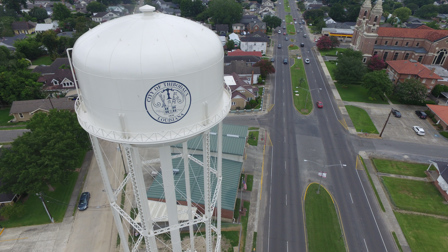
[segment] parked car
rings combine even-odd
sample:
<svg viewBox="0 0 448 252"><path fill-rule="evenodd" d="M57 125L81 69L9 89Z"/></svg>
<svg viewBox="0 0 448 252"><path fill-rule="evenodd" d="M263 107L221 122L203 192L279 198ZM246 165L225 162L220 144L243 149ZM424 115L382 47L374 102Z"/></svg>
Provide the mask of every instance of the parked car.
<svg viewBox="0 0 448 252"><path fill-rule="evenodd" d="M300 46L303 47L304 47L304 43L301 43Z"/></svg>
<svg viewBox="0 0 448 252"><path fill-rule="evenodd" d="M271 58L270 61L273 62L275 61L275 58Z"/></svg>
<svg viewBox="0 0 448 252"><path fill-rule="evenodd" d="M283 64L288 64L288 59L286 57L283 61Z"/></svg>
<svg viewBox="0 0 448 252"><path fill-rule="evenodd" d="M424 129L418 126L413 126L413 130L417 133L416 134L421 136L425 135L425 133Z"/></svg>
<svg viewBox="0 0 448 252"><path fill-rule="evenodd" d="M319 108L323 108L323 103L321 101L317 101L316 104L317 107Z"/></svg>
<svg viewBox="0 0 448 252"><path fill-rule="evenodd" d="M421 111L415 111L416 115L420 118L422 119L426 119L427 118L427 114L425 112Z"/></svg>
<svg viewBox="0 0 448 252"><path fill-rule="evenodd" d="M279 43L278 48L281 49L282 47L281 43L280 45Z"/></svg>
<svg viewBox="0 0 448 252"><path fill-rule="evenodd" d="M307 36L305 32L303 36L304 37L306 38Z"/></svg>
<svg viewBox="0 0 448 252"><path fill-rule="evenodd" d="M87 209L88 207L90 197L90 193L88 192L83 192L80 197L78 206L78 210L83 211Z"/></svg>
<svg viewBox="0 0 448 252"><path fill-rule="evenodd" d="M306 58L305 61L306 64L309 64L310 63L310 59L308 58Z"/></svg>
<svg viewBox="0 0 448 252"><path fill-rule="evenodd" d="M400 118L401 118L401 114L398 110L394 109L392 109L392 113L395 117Z"/></svg>
<svg viewBox="0 0 448 252"><path fill-rule="evenodd" d="M281 34L281 30L279 28L278 33L279 34Z"/></svg>

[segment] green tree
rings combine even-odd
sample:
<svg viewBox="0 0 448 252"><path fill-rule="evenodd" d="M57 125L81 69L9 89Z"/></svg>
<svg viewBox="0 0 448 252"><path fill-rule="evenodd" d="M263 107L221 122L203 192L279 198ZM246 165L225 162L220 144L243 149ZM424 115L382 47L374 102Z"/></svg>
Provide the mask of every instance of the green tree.
<svg viewBox="0 0 448 252"><path fill-rule="evenodd" d="M389 78L385 71L374 71L372 72L364 74L362 86L366 88L368 91L369 96L374 97L372 98L379 97L383 100L385 99L384 98L383 94L390 95L392 94L393 90L393 84Z"/></svg>
<svg viewBox="0 0 448 252"><path fill-rule="evenodd" d="M440 28L439 24L435 21L432 21L425 24L425 25L431 28L439 30L437 29L441 29Z"/></svg>
<svg viewBox="0 0 448 252"><path fill-rule="evenodd" d="M345 15L344 6L341 4L337 3L337 4L332 5L329 13L328 14L332 19L338 22L345 22L346 18Z"/></svg>
<svg viewBox="0 0 448 252"><path fill-rule="evenodd" d="M345 84L360 84L363 77L367 70L365 65L362 62L362 52L351 50L353 49L347 49L345 53L338 55L338 59L337 66L334 72L335 79L340 83Z"/></svg>
<svg viewBox="0 0 448 252"><path fill-rule="evenodd" d="M423 7L422 6L431 4L435 1L431 0L404 0L403 2L405 6L407 6L412 3L413 3L419 6L419 7Z"/></svg>
<svg viewBox="0 0 448 252"><path fill-rule="evenodd" d="M330 37L330 39L332 43L332 48L338 47L340 44L340 42L337 37L332 37L334 36Z"/></svg>
<svg viewBox="0 0 448 252"><path fill-rule="evenodd" d="M200 0L182 0L180 3L181 16L184 17L191 17L193 18L197 16L205 10L205 7Z"/></svg>
<svg viewBox="0 0 448 252"><path fill-rule="evenodd" d="M272 62L266 59L263 59L254 64L254 67L260 67L260 74L263 79L265 79L266 78L268 74L275 73L275 69L273 65L272 66Z"/></svg>
<svg viewBox="0 0 448 252"><path fill-rule="evenodd" d="M267 26L271 28L275 28L280 26L282 21L279 17L271 15L268 15L263 18L263 22L265 22Z"/></svg>
<svg viewBox="0 0 448 252"><path fill-rule="evenodd" d="M43 45L34 38L26 38L28 39L18 40L17 39L14 43L15 48L16 46L16 51L25 55L25 57L31 60L37 59L39 57L44 54L44 52L41 47Z"/></svg>
<svg viewBox="0 0 448 252"><path fill-rule="evenodd" d="M86 8L90 13L105 12L107 7L103 4L101 2L93 1L88 4Z"/></svg>
<svg viewBox="0 0 448 252"><path fill-rule="evenodd" d="M12 144L11 150L5 150L0 160L0 171L3 183L0 191L11 191L14 193L37 193L57 182L65 182L70 174L74 171L80 157L89 146L89 139L87 134L79 125L76 114L66 110L58 110L54 109L47 113L36 113L27 125L27 127L30 131L17 138Z"/></svg>
<svg viewBox="0 0 448 252"><path fill-rule="evenodd" d="M412 78L411 79L407 79L403 82L399 82L396 86L394 92L395 97L396 97L402 102L408 104L420 104L424 102L425 101L426 93L427 90L424 84L422 84L419 80Z"/></svg>
<svg viewBox="0 0 448 252"><path fill-rule="evenodd" d="M229 39L226 44L226 49L230 51L234 49L235 48L235 44L234 41Z"/></svg>
<svg viewBox="0 0 448 252"><path fill-rule="evenodd" d="M433 89L431 93L436 97L439 97L442 92L448 92L448 86L443 85L439 84L437 84Z"/></svg>
<svg viewBox="0 0 448 252"><path fill-rule="evenodd" d="M418 11L419 6L417 4L411 3L408 5L405 6L410 9L412 12L413 15L417 9Z"/></svg>
<svg viewBox="0 0 448 252"><path fill-rule="evenodd" d="M240 22L243 12L241 4L232 0L214 0L209 2L209 6L208 11L212 20L216 24L228 24L230 28L230 26L234 23Z"/></svg>
<svg viewBox="0 0 448 252"><path fill-rule="evenodd" d="M39 37L41 37L41 41L42 43L47 49L50 54L54 53L58 47L58 38L55 31L51 30L41 33L43 34Z"/></svg>
<svg viewBox="0 0 448 252"><path fill-rule="evenodd" d="M22 5L23 7L23 8L27 8L27 0L3 0L2 2L6 9L10 9L15 11L16 13L20 15L22 14Z"/></svg>
<svg viewBox="0 0 448 252"><path fill-rule="evenodd" d="M406 7L399 7L401 8L397 8L393 13L393 15L397 16L400 20L402 22L406 22L409 18L412 12L411 9L410 9Z"/></svg>
<svg viewBox="0 0 448 252"><path fill-rule="evenodd" d="M36 18L38 22L43 22L44 20L44 19L48 18L48 16L47 11L43 8L35 7L31 9L29 13L30 16Z"/></svg>
<svg viewBox="0 0 448 252"><path fill-rule="evenodd" d="M0 104L11 105L13 101L26 100L39 99L43 97L41 91L42 83L36 82L40 74L32 73L25 68L29 65L26 60L22 59L17 61L15 65L15 69L8 71L2 71L0 74Z"/></svg>
<svg viewBox="0 0 448 252"><path fill-rule="evenodd" d="M414 15L421 18L425 19L429 19L433 17L437 16L438 12L438 7L432 4L428 4L430 5L425 5L421 7L417 10L415 11Z"/></svg>
<svg viewBox="0 0 448 252"><path fill-rule="evenodd" d="M346 15L346 22L356 22L357 19L360 11L360 5L358 4L354 5L349 6Z"/></svg>
<svg viewBox="0 0 448 252"><path fill-rule="evenodd" d="M60 3L55 3L53 7L53 19L61 21L70 17L71 12L70 11L64 4Z"/></svg>

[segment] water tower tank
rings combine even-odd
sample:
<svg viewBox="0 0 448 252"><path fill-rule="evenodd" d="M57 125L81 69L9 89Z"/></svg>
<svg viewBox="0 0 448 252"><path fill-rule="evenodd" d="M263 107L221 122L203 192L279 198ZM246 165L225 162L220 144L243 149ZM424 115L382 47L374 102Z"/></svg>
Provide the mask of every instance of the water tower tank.
<svg viewBox="0 0 448 252"><path fill-rule="evenodd" d="M77 102L76 109L81 126L92 135L113 142L137 144L162 144L188 139L218 124L227 114L230 108L230 93L223 80L223 47L216 34L206 27L187 19L155 12L154 7L146 5L140 8L142 13L111 20L96 27L79 38L74 45L72 56L72 62L80 90L80 98Z"/></svg>

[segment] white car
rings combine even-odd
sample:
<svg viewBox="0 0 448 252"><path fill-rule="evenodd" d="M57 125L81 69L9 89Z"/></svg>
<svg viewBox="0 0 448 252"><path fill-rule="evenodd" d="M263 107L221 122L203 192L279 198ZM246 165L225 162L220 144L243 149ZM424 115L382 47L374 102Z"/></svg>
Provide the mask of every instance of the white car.
<svg viewBox="0 0 448 252"><path fill-rule="evenodd" d="M426 134L425 133L424 129L418 126L413 126L413 129L417 134L418 135L422 136Z"/></svg>
<svg viewBox="0 0 448 252"><path fill-rule="evenodd" d="M308 58L306 58L305 61L306 64L309 64L310 63L310 59Z"/></svg>

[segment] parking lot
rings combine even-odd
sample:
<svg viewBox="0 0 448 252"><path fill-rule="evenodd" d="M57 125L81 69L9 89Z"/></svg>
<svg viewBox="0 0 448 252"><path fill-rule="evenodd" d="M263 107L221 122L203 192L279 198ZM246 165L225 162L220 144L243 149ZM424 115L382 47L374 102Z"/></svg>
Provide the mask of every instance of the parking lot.
<svg viewBox="0 0 448 252"><path fill-rule="evenodd" d="M408 142L417 142L427 144L444 145L448 144L448 140L439 134L432 124L432 120L428 117L426 120L418 118L414 111L419 110L425 111L427 108L423 106L399 105L379 104L375 104L352 102L344 102L345 105L353 105L364 109L369 115L378 131L380 133L392 108L399 110L402 115L402 118L397 118L391 115L382 136L385 139ZM414 126L419 126L424 129L426 134L422 136L417 135L412 128Z"/></svg>

